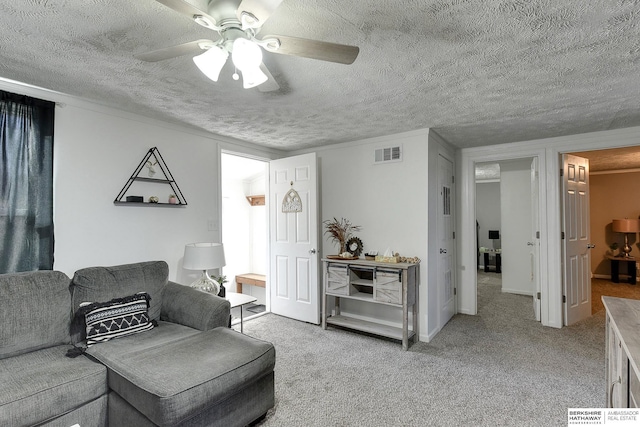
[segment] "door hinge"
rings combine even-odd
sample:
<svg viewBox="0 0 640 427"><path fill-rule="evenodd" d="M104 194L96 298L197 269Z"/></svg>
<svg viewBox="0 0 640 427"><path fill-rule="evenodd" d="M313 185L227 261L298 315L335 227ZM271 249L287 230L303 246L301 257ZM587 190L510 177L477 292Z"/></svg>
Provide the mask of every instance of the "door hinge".
<svg viewBox="0 0 640 427"><path fill-rule="evenodd" d="M540 231L536 231L536 238L539 239L540 239Z"/></svg>
<svg viewBox="0 0 640 427"><path fill-rule="evenodd" d="M565 233L563 232L561 232L561 240L564 240L565 238Z"/></svg>
<svg viewBox="0 0 640 427"><path fill-rule="evenodd" d="M454 185L455 181L455 176L452 176L452 182Z"/></svg>
<svg viewBox="0 0 640 427"><path fill-rule="evenodd" d="M454 286L453 291L454 296L457 295L457 287L456 289Z"/></svg>
<svg viewBox="0 0 640 427"><path fill-rule="evenodd" d="M563 303L566 303L566 295L563 295L562 300Z"/></svg>
<svg viewBox="0 0 640 427"><path fill-rule="evenodd" d="M564 174L564 169L562 169L564 168L560 169L560 176L562 177Z"/></svg>
<svg viewBox="0 0 640 427"><path fill-rule="evenodd" d="M541 298L541 292L537 292L536 296L539 301Z"/></svg>
<svg viewBox="0 0 640 427"><path fill-rule="evenodd" d="M455 239L456 238L455 231L453 233L453 239Z"/></svg>

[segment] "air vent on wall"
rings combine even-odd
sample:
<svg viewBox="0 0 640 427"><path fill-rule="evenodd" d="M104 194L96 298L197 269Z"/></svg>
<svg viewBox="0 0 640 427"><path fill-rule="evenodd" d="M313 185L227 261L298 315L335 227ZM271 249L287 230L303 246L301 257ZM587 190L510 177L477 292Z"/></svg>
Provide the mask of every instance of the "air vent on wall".
<svg viewBox="0 0 640 427"><path fill-rule="evenodd" d="M396 146L394 147L380 148L375 150L375 164L379 163L398 162L402 161L402 153L401 146Z"/></svg>

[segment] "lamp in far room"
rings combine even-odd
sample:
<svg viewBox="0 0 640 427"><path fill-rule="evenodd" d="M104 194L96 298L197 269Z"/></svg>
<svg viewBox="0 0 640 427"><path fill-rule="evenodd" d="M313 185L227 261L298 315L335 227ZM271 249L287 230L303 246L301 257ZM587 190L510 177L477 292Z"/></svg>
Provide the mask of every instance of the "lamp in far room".
<svg viewBox="0 0 640 427"><path fill-rule="evenodd" d="M222 267L226 264L223 246L221 243L192 243L185 245L183 268L191 270L202 270L202 276L189 285L198 290L218 295L220 290L221 284L209 276L208 270Z"/></svg>
<svg viewBox="0 0 640 427"><path fill-rule="evenodd" d="M628 242L628 233L636 233L640 232L640 220L636 219L626 219L613 220L612 225L612 230L615 232L624 233L625 243L623 249L622 247L623 256L628 258L632 256L630 254L632 249Z"/></svg>

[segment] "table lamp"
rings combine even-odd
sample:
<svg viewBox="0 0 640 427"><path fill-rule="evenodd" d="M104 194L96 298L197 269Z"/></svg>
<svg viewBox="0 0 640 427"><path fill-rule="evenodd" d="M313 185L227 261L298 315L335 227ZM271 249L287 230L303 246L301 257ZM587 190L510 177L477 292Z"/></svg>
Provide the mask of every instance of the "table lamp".
<svg viewBox="0 0 640 427"><path fill-rule="evenodd" d="M612 225L612 230L615 232L624 233L625 243L623 249L622 247L623 256L629 258L631 257L630 252L631 254L632 248L628 242L628 233L636 233L640 232L640 220L636 219L626 219L613 220Z"/></svg>
<svg viewBox="0 0 640 427"><path fill-rule="evenodd" d="M185 244L183 268L191 270L202 270L202 276L193 282L190 286L198 290L218 295L221 285L215 280L208 275L208 270L222 267L226 264L225 259L223 245L220 243L191 243L186 245Z"/></svg>

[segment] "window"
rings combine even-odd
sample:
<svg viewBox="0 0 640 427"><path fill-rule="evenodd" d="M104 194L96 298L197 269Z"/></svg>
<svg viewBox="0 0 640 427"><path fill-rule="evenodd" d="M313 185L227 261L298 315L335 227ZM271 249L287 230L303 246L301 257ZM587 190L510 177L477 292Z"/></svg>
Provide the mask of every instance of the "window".
<svg viewBox="0 0 640 427"><path fill-rule="evenodd" d="M53 269L53 149L54 103L11 93L0 91L0 273L5 273L49 269Z"/></svg>

